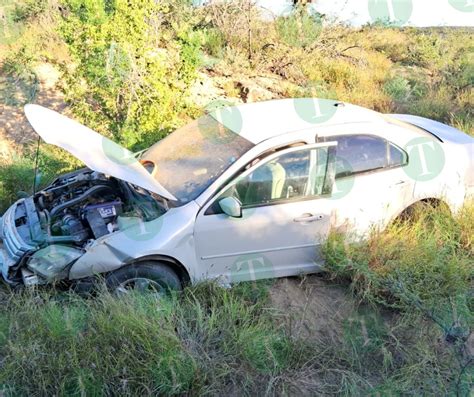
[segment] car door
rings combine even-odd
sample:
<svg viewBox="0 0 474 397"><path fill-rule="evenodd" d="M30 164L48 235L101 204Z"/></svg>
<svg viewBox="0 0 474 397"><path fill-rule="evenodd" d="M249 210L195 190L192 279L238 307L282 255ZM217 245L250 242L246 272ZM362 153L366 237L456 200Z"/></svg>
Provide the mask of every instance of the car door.
<svg viewBox="0 0 474 397"><path fill-rule="evenodd" d="M335 143L323 143L290 148L273 154L261 160L238 176L226 186L201 210L196 219L194 235L198 262L205 273L202 277L222 277L229 282L234 282L292 275L316 271L321 264L319 248L330 228L332 204L330 197L334 176ZM227 197L237 198L242 205L242 216L237 219L223 213L218 202Z"/></svg>
<svg viewBox="0 0 474 397"><path fill-rule="evenodd" d="M408 156L401 148L384 138L368 133L332 135L318 139L322 141L335 141L339 144L336 162L336 181L333 191L333 199L335 203L335 226L349 231L355 236L365 236L374 227L384 228L410 201L413 193L413 181L408 178L404 169L408 162Z"/></svg>

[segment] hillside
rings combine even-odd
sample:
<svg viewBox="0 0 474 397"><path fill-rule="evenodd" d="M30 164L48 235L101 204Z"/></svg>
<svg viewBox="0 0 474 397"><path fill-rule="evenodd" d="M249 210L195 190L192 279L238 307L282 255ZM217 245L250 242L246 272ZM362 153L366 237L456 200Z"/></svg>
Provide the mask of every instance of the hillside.
<svg viewBox="0 0 474 397"><path fill-rule="evenodd" d="M244 283L227 290L212 283L188 288L183 293L157 303L153 297L133 296L118 300L101 290L92 298L52 288L15 292L0 288L0 395L268 395L470 395L474 381L474 205L470 203L454 217L442 208L420 208L411 223L398 223L361 244L347 244L342 235L331 236L324 249L328 264L327 273L307 277ZM419 29L372 25L357 28L329 25L299 9L288 17L262 21L257 10L240 1L195 9L187 1L23 0L11 3L0 2L6 27L0 38L0 215L21 192L31 193L37 138L23 117L23 104L33 102L61 111L133 150L143 149L193 118L224 104L252 102L276 98L313 97L338 99L387 113L411 113L442 121L474 135L474 29L460 28ZM39 185L45 186L54 176L80 166L77 161L57 148L41 145Z"/></svg>

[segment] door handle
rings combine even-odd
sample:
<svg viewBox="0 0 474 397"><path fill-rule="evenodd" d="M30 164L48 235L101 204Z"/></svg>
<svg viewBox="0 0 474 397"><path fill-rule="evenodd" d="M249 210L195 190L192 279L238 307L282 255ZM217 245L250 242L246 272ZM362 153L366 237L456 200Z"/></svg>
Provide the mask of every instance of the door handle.
<svg viewBox="0 0 474 397"><path fill-rule="evenodd" d="M315 215L308 213L306 214L304 214L300 217L294 218L294 222L299 222L303 223L308 222L320 221L320 220L324 219L324 215L320 214Z"/></svg>

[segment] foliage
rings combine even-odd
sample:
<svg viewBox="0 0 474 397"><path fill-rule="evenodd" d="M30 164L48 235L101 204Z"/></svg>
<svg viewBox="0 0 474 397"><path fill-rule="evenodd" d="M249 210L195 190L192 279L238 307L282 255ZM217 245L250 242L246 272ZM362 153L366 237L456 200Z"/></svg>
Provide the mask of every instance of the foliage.
<svg viewBox="0 0 474 397"><path fill-rule="evenodd" d="M28 20L33 18L45 12L48 6L48 0L27 0L25 1L16 3L14 9L14 18L16 22Z"/></svg>
<svg viewBox="0 0 474 397"><path fill-rule="evenodd" d="M189 14L188 5L183 1L175 2L171 1L157 2L153 0L133 1L118 0L112 3L105 1L88 1L66 0L68 12L61 26L62 33L76 62L75 68L67 80L66 93L77 115L99 131L113 134L116 139L128 146L149 144L157 139L166 131L176 126L184 109L187 90L194 78L199 61L200 35L192 31L192 19L186 20L183 16Z"/></svg>
<svg viewBox="0 0 474 397"><path fill-rule="evenodd" d="M398 76L386 81L384 85L384 91L392 98L397 101L406 101L410 96L411 92L411 88L409 82L405 78Z"/></svg>
<svg viewBox="0 0 474 397"><path fill-rule="evenodd" d="M316 42L322 31L322 19L318 14L309 12L306 7L301 6L296 8L288 15L278 17L275 22L275 27L279 35L281 40L292 46L306 48L316 43Z"/></svg>
<svg viewBox="0 0 474 397"><path fill-rule="evenodd" d="M384 232L375 231L366 242L347 244L343 235L334 233L328 240L324 248L327 270L335 277L349 278L353 289L363 300L410 312L416 309L427 315L442 327L447 337L456 332L467 338L474 323L474 302L472 294L472 279L474 275L474 243L472 229L474 222L474 205L468 204L460 213L453 217L446 206L434 207L427 203L415 207L402 219L396 221Z"/></svg>
<svg viewBox="0 0 474 397"><path fill-rule="evenodd" d="M217 58L221 58L224 56L225 38L223 34L219 29L213 28L203 29L203 38L204 36L203 45L203 50L208 54L213 57Z"/></svg>

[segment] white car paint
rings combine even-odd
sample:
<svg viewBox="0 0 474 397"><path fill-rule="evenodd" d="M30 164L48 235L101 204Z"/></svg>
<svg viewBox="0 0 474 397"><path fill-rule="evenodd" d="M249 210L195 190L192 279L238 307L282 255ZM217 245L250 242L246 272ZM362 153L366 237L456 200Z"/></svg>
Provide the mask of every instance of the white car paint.
<svg viewBox="0 0 474 397"><path fill-rule="evenodd" d="M474 189L471 177L474 171L472 156L472 138L460 137L463 133L445 126L432 133L398 122L376 112L350 105L333 103L336 108L333 116L323 122L314 124L303 119L295 112L295 100L280 100L246 105L218 110L213 117L256 145L239 158L194 200L170 210L161 217L151 222L134 226L137 230L124 229L100 238L86 247L86 252L70 269L69 279L78 279L98 273L110 272L124 265L145 258L165 259L184 266L193 283L213 277L229 282L294 275L318 271L324 263L318 249L332 227L347 230L358 238L366 235L374 226L383 227L413 203L425 199L437 199L445 201L456 212ZM272 205L261 205L255 208L243 208L243 218L232 218L222 213L211 214L207 211L236 180L255 171L267 161L291 152L334 147L334 140L343 135L369 134L384 139L403 149L415 138L425 138L437 142L436 133L443 135L441 144L447 161L441 173L425 183L408 177L405 165L356 175L353 179L353 188L337 199L338 183L333 186L332 194L279 202ZM157 182L144 175L140 164L133 163L129 172L126 166L111 164L99 149L97 138L92 131L64 117L59 118L49 113L51 122L44 121L45 111L29 107L27 112L34 128L47 140L68 150L94 169L132 182L168 198L174 199L170 193ZM241 123L230 122L222 112L237 113L241 119ZM277 154L272 155L255 164L251 163L269 150L277 150ZM91 151L81 148L81 142L87 142ZM288 148L289 144L297 142L303 146ZM63 130L69 131L68 135L60 136Z"/></svg>
<svg viewBox="0 0 474 397"><path fill-rule="evenodd" d="M226 127L255 144L261 143L268 139L287 134L290 132L307 130L322 125L332 125L343 124L349 122L354 123L376 121L380 119L380 113L361 107L331 100L312 98L295 98L244 104L232 107L223 107L210 112L211 116ZM307 117L301 117L301 113L307 113ZM331 117L325 117L329 112ZM322 121L318 120L319 115Z"/></svg>

